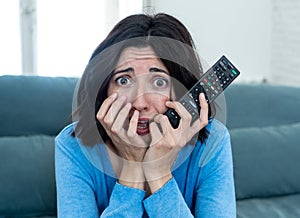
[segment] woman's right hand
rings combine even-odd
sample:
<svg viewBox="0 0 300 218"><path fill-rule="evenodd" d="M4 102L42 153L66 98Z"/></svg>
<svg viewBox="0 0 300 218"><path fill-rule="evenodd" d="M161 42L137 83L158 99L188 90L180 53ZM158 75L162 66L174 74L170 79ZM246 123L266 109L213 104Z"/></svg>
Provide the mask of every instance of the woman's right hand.
<svg viewBox="0 0 300 218"><path fill-rule="evenodd" d="M129 121L129 114L131 110L131 104L126 102L126 96L118 96L116 92L104 101L97 114L97 118L106 131L112 142L112 145L107 144L112 151L108 151L115 173L119 179L119 183L123 184L123 185L144 190L144 175L142 167L142 162L147 149L146 145L140 136L136 133L139 114L136 110Z"/></svg>
<svg viewBox="0 0 300 218"><path fill-rule="evenodd" d="M105 100L99 110L96 116L97 118L104 128L112 141L114 147L110 148L121 158L131 162L142 162L147 149L147 145L137 133L137 125L138 121L139 113L138 111L134 111L129 121L129 114L132 108L131 103L126 103L126 96L120 96L116 93L114 93Z"/></svg>

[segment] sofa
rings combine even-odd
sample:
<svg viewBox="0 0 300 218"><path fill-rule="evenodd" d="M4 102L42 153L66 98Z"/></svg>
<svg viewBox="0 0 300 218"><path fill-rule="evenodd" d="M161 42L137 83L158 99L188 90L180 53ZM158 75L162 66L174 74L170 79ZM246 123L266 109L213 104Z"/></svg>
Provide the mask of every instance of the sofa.
<svg viewBox="0 0 300 218"><path fill-rule="evenodd" d="M300 217L300 144L299 138L300 132L300 87L291 87L262 84L243 84L235 83L225 91L225 96L227 108L225 121L231 135L236 193L237 217L270 218L282 217L286 218ZM71 116L73 93L78 82L78 78L26 76L0 76L0 217L56 217L56 195L54 165L54 138L64 126L72 122Z"/></svg>

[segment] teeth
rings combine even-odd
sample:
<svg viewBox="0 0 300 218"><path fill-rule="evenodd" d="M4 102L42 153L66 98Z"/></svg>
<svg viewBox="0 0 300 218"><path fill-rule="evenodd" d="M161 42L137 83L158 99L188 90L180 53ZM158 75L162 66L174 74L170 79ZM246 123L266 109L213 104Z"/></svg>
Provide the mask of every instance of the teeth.
<svg viewBox="0 0 300 218"><path fill-rule="evenodd" d="M147 128L147 125L138 125L137 128L139 129L143 129Z"/></svg>
<svg viewBox="0 0 300 218"><path fill-rule="evenodd" d="M138 124L137 128L140 129L145 129L149 127L149 121L139 121Z"/></svg>

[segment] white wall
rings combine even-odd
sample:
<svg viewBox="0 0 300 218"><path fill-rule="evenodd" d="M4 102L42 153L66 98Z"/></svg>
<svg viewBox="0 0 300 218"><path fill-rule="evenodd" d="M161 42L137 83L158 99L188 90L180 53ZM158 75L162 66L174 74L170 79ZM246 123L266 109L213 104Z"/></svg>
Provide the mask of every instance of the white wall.
<svg viewBox="0 0 300 218"><path fill-rule="evenodd" d="M185 24L191 32L196 44L199 55L211 66L222 54L226 54L241 71L241 75L238 79L239 82L261 82L264 78L269 79L270 69L271 47L271 0L266 0L262 1L258 0L247 1L231 0L222 1L214 0L153 0L153 2L156 12L165 12L175 16Z"/></svg>
<svg viewBox="0 0 300 218"><path fill-rule="evenodd" d="M296 86L300 86L300 1L290 0L273 0L272 3L272 43L271 70L271 82L277 84L284 84Z"/></svg>

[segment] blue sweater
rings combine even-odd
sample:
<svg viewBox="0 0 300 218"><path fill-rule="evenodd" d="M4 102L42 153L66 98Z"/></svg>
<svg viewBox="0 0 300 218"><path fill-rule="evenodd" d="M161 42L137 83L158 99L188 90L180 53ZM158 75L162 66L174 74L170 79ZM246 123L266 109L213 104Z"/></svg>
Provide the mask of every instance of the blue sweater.
<svg viewBox="0 0 300 218"><path fill-rule="evenodd" d="M104 145L97 145L92 148L81 145L78 139L71 136L75 124L68 125L56 138L55 161L57 192L58 216L63 218L72 217L82 217L86 218L99 217L165 217L178 217L182 218L193 217L207 217L211 218L222 217L236 217L236 210L231 147L229 134L225 126L216 120L209 122L208 127L210 134L204 145L197 141L196 145L186 145L179 153L173 167L172 172L173 178L168 181L160 190L147 197L145 191L120 185L114 175Z"/></svg>

